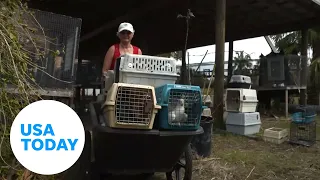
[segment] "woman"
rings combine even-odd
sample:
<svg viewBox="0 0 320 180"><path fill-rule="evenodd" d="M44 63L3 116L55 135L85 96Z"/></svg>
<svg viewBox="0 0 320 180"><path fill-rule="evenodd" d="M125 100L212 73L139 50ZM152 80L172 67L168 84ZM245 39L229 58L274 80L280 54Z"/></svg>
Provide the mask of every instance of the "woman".
<svg viewBox="0 0 320 180"><path fill-rule="evenodd" d="M124 22L119 25L117 35L120 39L120 43L112 45L108 50L105 56L102 72L104 74L109 70L113 70L116 63L117 58L121 55L126 54L142 54L142 51L138 47L131 45L131 41L134 35L134 30L132 24Z"/></svg>

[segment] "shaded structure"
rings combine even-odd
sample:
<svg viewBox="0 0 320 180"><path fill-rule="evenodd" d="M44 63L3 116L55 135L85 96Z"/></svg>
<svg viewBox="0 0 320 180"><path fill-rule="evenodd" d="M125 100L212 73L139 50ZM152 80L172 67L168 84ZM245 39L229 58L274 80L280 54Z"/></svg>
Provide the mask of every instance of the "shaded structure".
<svg viewBox="0 0 320 180"><path fill-rule="evenodd" d="M155 1L157 0L131 0L115 1L93 0L30 0L29 7L42 10L66 15L82 19L81 38L79 56L85 59L91 59L104 55L108 47L114 43L118 42L116 35L117 28L120 22L127 21L132 22L136 30L136 34L134 39L134 43L142 48L143 51L151 55L184 49L186 26L185 21L177 18L177 14L186 14L189 7L195 16L190 22L190 27L188 44L188 48L198 47L215 43L215 23L216 1L200 0L195 1L171 0ZM320 6L316 5L317 0L226 0L226 40L227 42L271 34L275 34L310 27L319 21L317 19L320 15Z"/></svg>
<svg viewBox="0 0 320 180"><path fill-rule="evenodd" d="M290 55L286 55L272 52L269 55L260 57L259 77L259 86L257 87L258 93L258 97L259 101L266 105L266 108L270 110L271 106L270 105L272 98L276 98L286 103L285 104L286 117L288 117L288 108L289 94L300 94L300 99L305 99L304 94L307 87L307 83L306 76L308 68L306 65L307 61L308 60L306 56ZM306 105L302 102L301 104Z"/></svg>
<svg viewBox="0 0 320 180"><path fill-rule="evenodd" d="M215 107L222 103L223 86L224 46L225 41L232 43L237 40L309 28L318 23L318 17L320 17L320 4L319 0L222 0L211 1L207 0L191 0L187 1L179 0L164 0L160 1L152 0L133 0L113 1L109 2L101 0L30 0L29 6L38 9L66 15L83 19L80 43L79 56L79 60L84 59L95 60L98 64L102 64L103 58L107 50L110 46L118 41L115 33L119 24L124 21L129 21L134 25L136 32L133 44L140 46L144 54L148 54L152 55L180 50L184 49L185 41L185 33L187 29L185 21L177 19L177 14L185 14L189 8L195 16L190 23L187 49L212 44L216 44L216 69L215 94ZM216 112L216 117L222 118L223 109L221 105ZM231 47L228 51L232 51Z"/></svg>

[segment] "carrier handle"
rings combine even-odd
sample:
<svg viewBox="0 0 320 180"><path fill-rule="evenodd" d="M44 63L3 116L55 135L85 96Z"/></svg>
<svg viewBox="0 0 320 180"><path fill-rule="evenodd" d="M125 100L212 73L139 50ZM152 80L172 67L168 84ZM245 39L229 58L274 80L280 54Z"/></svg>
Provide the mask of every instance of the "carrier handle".
<svg viewBox="0 0 320 180"><path fill-rule="evenodd" d="M158 105L162 107L167 107L169 105L167 104L161 104L163 105L157 104Z"/></svg>
<svg viewBox="0 0 320 180"><path fill-rule="evenodd" d="M207 109L209 107L207 106L202 106L202 110Z"/></svg>

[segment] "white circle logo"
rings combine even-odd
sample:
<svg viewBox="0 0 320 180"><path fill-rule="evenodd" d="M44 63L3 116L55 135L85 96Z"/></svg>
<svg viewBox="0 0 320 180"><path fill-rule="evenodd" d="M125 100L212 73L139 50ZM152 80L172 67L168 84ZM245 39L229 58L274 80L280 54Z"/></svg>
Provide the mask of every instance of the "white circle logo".
<svg viewBox="0 0 320 180"><path fill-rule="evenodd" d="M85 134L83 125L78 115L68 106L60 102L51 100L42 100L33 103L27 106L19 112L12 125L10 135L10 140L12 151L19 162L27 169L35 173L43 175L51 175L60 173L70 168L79 158L83 150L85 141Z"/></svg>

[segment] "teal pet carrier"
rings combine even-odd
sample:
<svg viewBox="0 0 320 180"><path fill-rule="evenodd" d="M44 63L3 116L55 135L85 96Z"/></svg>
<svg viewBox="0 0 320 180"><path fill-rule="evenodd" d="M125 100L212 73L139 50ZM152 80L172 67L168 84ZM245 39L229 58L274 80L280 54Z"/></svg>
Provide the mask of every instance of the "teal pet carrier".
<svg viewBox="0 0 320 180"><path fill-rule="evenodd" d="M156 88L156 97L158 106L159 105L163 107L157 114L155 121L155 126L160 129L173 130L196 130L199 128L201 116L203 110L206 106L202 106L202 101L201 90L199 86L195 86L174 84L167 84Z"/></svg>

